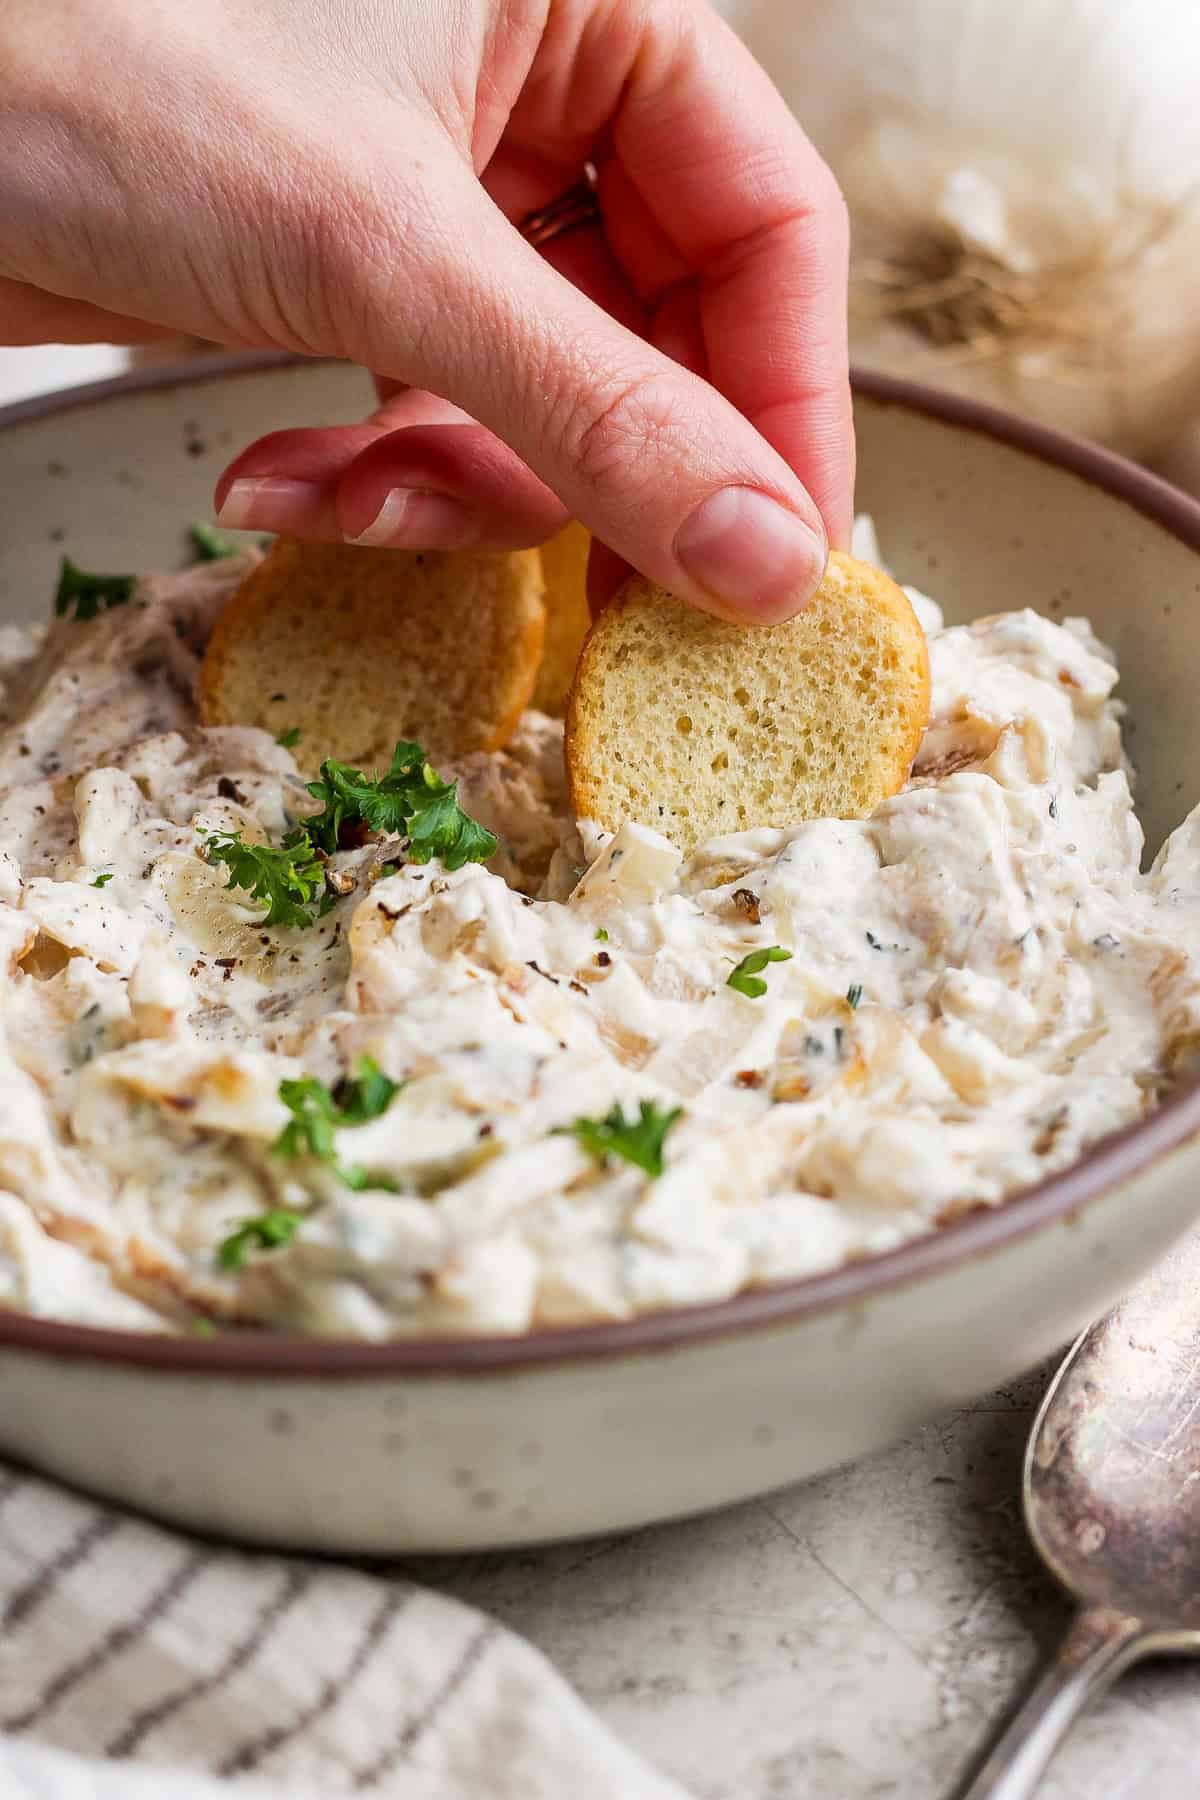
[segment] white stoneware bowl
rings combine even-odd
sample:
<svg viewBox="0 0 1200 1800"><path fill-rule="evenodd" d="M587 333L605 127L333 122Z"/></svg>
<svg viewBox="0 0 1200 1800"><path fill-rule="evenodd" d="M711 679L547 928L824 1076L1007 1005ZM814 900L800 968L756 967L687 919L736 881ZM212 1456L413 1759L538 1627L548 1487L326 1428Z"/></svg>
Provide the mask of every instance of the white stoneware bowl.
<svg viewBox="0 0 1200 1800"><path fill-rule="evenodd" d="M50 1472L179 1522L249 1540L340 1551L458 1550L605 1531L717 1505L806 1475L898 1437L936 1409L981 1393L1047 1355L1113 1300L1200 1212L1200 1087L1188 1085L1145 1122L1106 1141L1066 1174L896 1252L825 1275L638 1321L498 1339L373 1345L254 1336L208 1340L126 1335L0 1314L0 1447ZM866 378L859 383L860 504L875 513L886 554L902 576L935 593L955 619L1029 603L1054 615L1085 610L1121 658L1143 817L1151 850L1200 793L1200 506L1119 460L963 402ZM93 567L151 566L183 560L187 521L206 514L214 477L234 447L271 427L352 417L369 402L364 377L336 366L224 357L179 377L161 371L0 413L0 617L45 614L61 548Z"/></svg>

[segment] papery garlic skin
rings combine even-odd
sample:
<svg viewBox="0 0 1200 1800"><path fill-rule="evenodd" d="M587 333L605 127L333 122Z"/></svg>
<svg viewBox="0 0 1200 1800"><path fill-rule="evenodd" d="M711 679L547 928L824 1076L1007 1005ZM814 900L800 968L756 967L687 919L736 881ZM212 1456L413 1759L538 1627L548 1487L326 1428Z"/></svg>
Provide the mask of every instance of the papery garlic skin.
<svg viewBox="0 0 1200 1800"><path fill-rule="evenodd" d="M1144 456L1165 446L1200 407L1200 8L1189 0L1044 0L1024 7L998 0L723 0L720 7L770 74L842 184L853 219L851 351L859 365L932 382Z"/></svg>

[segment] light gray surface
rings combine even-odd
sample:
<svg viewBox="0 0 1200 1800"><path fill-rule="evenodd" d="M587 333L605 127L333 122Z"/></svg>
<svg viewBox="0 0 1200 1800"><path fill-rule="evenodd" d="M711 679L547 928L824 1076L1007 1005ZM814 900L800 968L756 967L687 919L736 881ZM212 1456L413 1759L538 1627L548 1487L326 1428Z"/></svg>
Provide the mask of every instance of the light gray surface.
<svg viewBox="0 0 1200 1800"><path fill-rule="evenodd" d="M896 1448L784 1492L698 1520L541 1551L410 1562L404 1568L502 1619L541 1648L622 1738L705 1800L872 1800L946 1797L1066 1622L1067 1606L1036 1563L1022 1531L1018 1501L1021 1456L1048 1371L967 1409L946 1415ZM1043 1786L1044 1800L1183 1800L1200 1792L1200 1670L1180 1662L1136 1670L1081 1723Z"/></svg>

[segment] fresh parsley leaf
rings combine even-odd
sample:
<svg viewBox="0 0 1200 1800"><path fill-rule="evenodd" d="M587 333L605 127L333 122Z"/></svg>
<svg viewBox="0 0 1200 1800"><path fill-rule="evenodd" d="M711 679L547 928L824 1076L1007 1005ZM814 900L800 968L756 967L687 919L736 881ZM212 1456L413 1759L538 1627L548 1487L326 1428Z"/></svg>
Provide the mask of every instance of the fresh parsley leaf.
<svg viewBox="0 0 1200 1800"><path fill-rule="evenodd" d="M289 1243L303 1220L303 1215L285 1208L276 1208L256 1217L245 1220L220 1243L217 1255L218 1264L226 1270L237 1270L243 1266L247 1252L252 1248L267 1249L279 1248Z"/></svg>
<svg viewBox="0 0 1200 1800"><path fill-rule="evenodd" d="M240 545L207 522L197 521L190 526L190 533L195 548L197 561L209 561L222 559L239 553Z"/></svg>
<svg viewBox="0 0 1200 1800"><path fill-rule="evenodd" d="M66 556L61 559L59 578L55 596L55 614L59 617L71 616L77 621L86 621L97 617L100 612L128 602L134 591L137 579L132 575L100 575L83 571Z"/></svg>
<svg viewBox="0 0 1200 1800"><path fill-rule="evenodd" d="M300 728L292 727L278 734L276 738L277 745L290 749L300 742L302 735Z"/></svg>
<svg viewBox="0 0 1200 1800"><path fill-rule="evenodd" d="M114 877L114 871L107 871L97 875L90 884L94 888L104 888Z"/></svg>
<svg viewBox="0 0 1200 1800"><path fill-rule="evenodd" d="M856 1010L863 998L863 985L859 983L854 983L847 989L846 1000L851 1010Z"/></svg>
<svg viewBox="0 0 1200 1800"><path fill-rule="evenodd" d="M291 1157L310 1156L323 1161L334 1161L334 1131L337 1120L336 1106L331 1091L314 1077L281 1080L277 1096L293 1115L271 1146L276 1154Z"/></svg>
<svg viewBox="0 0 1200 1800"><path fill-rule="evenodd" d="M322 811L304 822L303 828L314 843L330 854L337 849L342 826L362 824L373 832L408 836L410 859L421 864L438 856L449 870L456 870L473 861L485 861L497 848L495 836L464 812L457 802L457 783L445 783L429 765L419 744L404 740L396 743L390 767L382 776L372 776L329 758L321 764L319 781L309 784L309 792L322 803Z"/></svg>
<svg viewBox="0 0 1200 1800"><path fill-rule="evenodd" d="M271 1146L275 1154L291 1157L309 1156L328 1165L343 1183L352 1189L377 1188L395 1190L389 1178L373 1174L359 1164L340 1164L336 1159L334 1131L360 1125L383 1114L402 1085L388 1078L372 1059L364 1056L354 1077L348 1077L333 1090L312 1076L281 1081L278 1096L293 1115Z"/></svg>
<svg viewBox="0 0 1200 1800"><path fill-rule="evenodd" d="M402 1084L391 1080L371 1057L364 1056L360 1062L357 1074L340 1083L334 1091L333 1097L339 1109L338 1123L344 1126L358 1125L378 1117L385 1112Z"/></svg>
<svg viewBox="0 0 1200 1800"><path fill-rule="evenodd" d="M204 837L205 857L212 864L223 864L229 871L229 886L244 889L254 899L268 905L262 924L305 927L314 923L311 908L323 898L325 887L324 867L308 838L300 834L296 841L277 846L245 843L238 832L217 832Z"/></svg>
<svg viewBox="0 0 1200 1800"><path fill-rule="evenodd" d="M609 942L609 933L605 928L601 927L596 929L595 934L596 941L605 942Z"/></svg>
<svg viewBox="0 0 1200 1800"><path fill-rule="evenodd" d="M645 1100L639 1103L639 1117L626 1120L618 1103L602 1119L578 1118L569 1126L560 1128L565 1134L572 1135L588 1153L602 1161L610 1155L616 1155L631 1163L653 1178L663 1174L663 1148L666 1135L683 1113L682 1106L661 1112L654 1102Z"/></svg>
<svg viewBox="0 0 1200 1800"><path fill-rule="evenodd" d="M767 983L758 975L768 964L790 960L793 953L776 945L753 951L743 958L731 972L726 984L747 997L756 998L765 995L767 991Z"/></svg>

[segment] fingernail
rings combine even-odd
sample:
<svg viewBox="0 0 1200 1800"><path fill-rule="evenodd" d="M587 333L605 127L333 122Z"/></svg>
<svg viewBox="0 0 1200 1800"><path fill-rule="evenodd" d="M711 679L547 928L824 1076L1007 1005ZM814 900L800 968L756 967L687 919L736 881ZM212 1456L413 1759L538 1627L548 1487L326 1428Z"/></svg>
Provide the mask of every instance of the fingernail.
<svg viewBox="0 0 1200 1800"><path fill-rule="evenodd" d="M347 541L360 546L389 546L440 549L460 548L476 540L480 534L480 521L464 505L449 496L418 489L395 488L388 492L375 516L355 535L347 534Z"/></svg>
<svg viewBox="0 0 1200 1800"><path fill-rule="evenodd" d="M784 621L810 602L823 573L828 552L823 537L799 517L763 493L747 487L729 486L709 496L685 521L676 537L674 551L684 569L714 603L710 609L721 615L766 624Z"/></svg>
<svg viewBox="0 0 1200 1800"><path fill-rule="evenodd" d="M324 504L323 490L318 485L281 477L241 478L232 483L217 514L217 523L231 529L250 529L284 532L310 525L314 515Z"/></svg>

